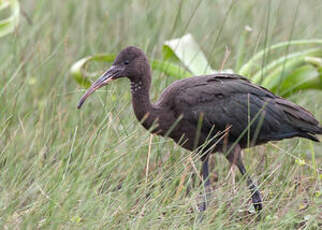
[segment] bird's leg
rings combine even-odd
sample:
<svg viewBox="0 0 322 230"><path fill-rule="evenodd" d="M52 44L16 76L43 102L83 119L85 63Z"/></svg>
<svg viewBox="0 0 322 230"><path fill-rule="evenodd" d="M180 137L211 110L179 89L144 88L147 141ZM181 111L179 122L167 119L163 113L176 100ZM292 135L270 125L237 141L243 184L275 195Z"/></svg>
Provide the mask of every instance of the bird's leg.
<svg viewBox="0 0 322 230"><path fill-rule="evenodd" d="M250 177L247 172L244 166L241 155L241 149L239 145L237 145L234 149L234 150L229 153L226 157L229 161L231 164L235 164L236 165L243 176L246 176L247 184L251 192L252 202L256 211L260 211L262 208L262 200L261 195L256 185L255 185Z"/></svg>
<svg viewBox="0 0 322 230"><path fill-rule="evenodd" d="M247 184L251 192L252 202L256 211L261 211L262 209L262 200L261 195L256 185L254 184L249 175L248 176L245 168L241 160L238 164L237 162L237 167L238 167L242 175L246 175L247 179Z"/></svg>
<svg viewBox="0 0 322 230"><path fill-rule="evenodd" d="M211 190L210 186L209 173L208 162L209 156L206 156L202 161L202 177L203 181L204 191L203 201L200 207L199 208L201 212L205 211L207 206L208 200Z"/></svg>

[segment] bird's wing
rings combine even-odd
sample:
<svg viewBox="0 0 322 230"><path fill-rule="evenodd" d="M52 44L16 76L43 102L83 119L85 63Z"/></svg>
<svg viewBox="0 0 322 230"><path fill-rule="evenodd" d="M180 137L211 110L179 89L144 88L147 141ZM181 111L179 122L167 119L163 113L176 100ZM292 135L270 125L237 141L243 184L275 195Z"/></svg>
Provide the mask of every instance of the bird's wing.
<svg viewBox="0 0 322 230"><path fill-rule="evenodd" d="M182 87L173 87L177 89L173 101L173 108L177 115L183 114L185 119L196 125L202 118L203 126L203 130L210 131L211 128L215 128L216 131L222 131L231 126L229 134L233 139L238 138L250 124L250 133L255 134L258 129L256 138L261 142L265 142L267 139L271 140L273 136L278 134L281 126L281 121L285 120L285 115L282 109L276 104L275 99L279 98L269 91L259 86L253 84L243 77L236 75L216 75L214 76L207 76L185 82Z"/></svg>

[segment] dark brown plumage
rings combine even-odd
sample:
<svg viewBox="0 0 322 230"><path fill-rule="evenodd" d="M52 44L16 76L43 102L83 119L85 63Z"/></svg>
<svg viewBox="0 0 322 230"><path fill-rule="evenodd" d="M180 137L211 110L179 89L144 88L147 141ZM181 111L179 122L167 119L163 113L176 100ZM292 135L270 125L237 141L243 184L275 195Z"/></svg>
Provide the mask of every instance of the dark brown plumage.
<svg viewBox="0 0 322 230"><path fill-rule="evenodd" d="M247 147L262 144L269 141L295 137L302 137L317 141L315 134L322 134L322 129L317 121L309 111L283 98L277 96L265 88L253 84L245 78L236 74L217 74L194 77L176 81L163 91L158 101L154 104L150 103L149 92L151 81L151 72L147 57L141 50L135 47L126 47L116 58L111 68L102 75L81 98L78 108L82 106L87 97L99 88L118 78L126 77L131 81L132 102L134 111L137 118L146 129L150 129L153 133L163 136L167 136L189 151L198 150L201 152L202 172L205 188L209 193L208 166L208 155L215 152L223 152L228 160L239 168L240 172L247 177L247 183L252 193L252 200L256 210L262 210L262 201L260 193L250 178L247 174L241 158L241 150ZM206 199L199 209L206 210Z"/></svg>

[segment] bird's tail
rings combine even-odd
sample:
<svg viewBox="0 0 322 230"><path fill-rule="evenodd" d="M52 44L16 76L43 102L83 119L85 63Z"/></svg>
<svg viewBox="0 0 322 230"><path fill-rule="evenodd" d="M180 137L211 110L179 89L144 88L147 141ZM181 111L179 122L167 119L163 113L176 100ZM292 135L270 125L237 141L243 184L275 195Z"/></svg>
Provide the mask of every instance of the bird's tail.
<svg viewBox="0 0 322 230"><path fill-rule="evenodd" d="M319 126L319 130L318 130L317 134L322 134L322 126Z"/></svg>
<svg viewBox="0 0 322 230"><path fill-rule="evenodd" d="M288 118L288 123L292 126L297 130L298 130L298 136L310 139L314 141L319 142L319 139L314 135L321 134L322 134L322 126L320 126L318 121L314 118L313 114L308 111L302 107L293 103L282 98L281 98L277 100L277 102L281 107Z"/></svg>

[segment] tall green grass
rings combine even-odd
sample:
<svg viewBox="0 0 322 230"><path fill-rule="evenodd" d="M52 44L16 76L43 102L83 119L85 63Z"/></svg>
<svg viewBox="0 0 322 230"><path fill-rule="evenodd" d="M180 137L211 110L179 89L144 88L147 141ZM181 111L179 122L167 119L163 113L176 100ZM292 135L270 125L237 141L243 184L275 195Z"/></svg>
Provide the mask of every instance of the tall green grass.
<svg viewBox="0 0 322 230"><path fill-rule="evenodd" d="M235 184L232 176L228 176L229 165L221 155L215 155L212 160L211 180L219 179L213 185L214 191L211 203L202 223L198 222L199 216L196 207L202 189L197 176L194 188L192 174L201 167L197 156L182 149L170 140L155 136L151 138L150 134L139 125L132 112L129 85L125 78L93 94L81 111L75 108L83 91L69 75L69 67L78 59L96 53L116 53L126 45L136 45L145 50L150 58L160 59L162 42L191 32L214 68L220 69L227 48L231 51L224 68L235 66L240 39L246 25L253 28L246 40L245 61L263 48L281 41L321 38L322 5L319 0L300 1L298 8L294 0L248 1L192 1L150 1L146 0L124 1L85 0L51 1L20 0L21 14L18 28L11 34L1 38L0 45L0 228L7 229L216 229L318 229L321 224L320 208L321 200L321 145L302 139L287 140L246 150L244 156L247 168L259 185L264 198L263 219L259 220L252 213L249 193L244 179L236 172ZM294 94L290 99L307 108L315 114L318 120L322 121L322 93L315 91ZM152 100L156 100L162 90L175 79L158 72L153 72ZM106 67L103 63L93 64L90 70L103 71ZM270 56L268 52L263 61L263 66L268 63Z"/></svg>

